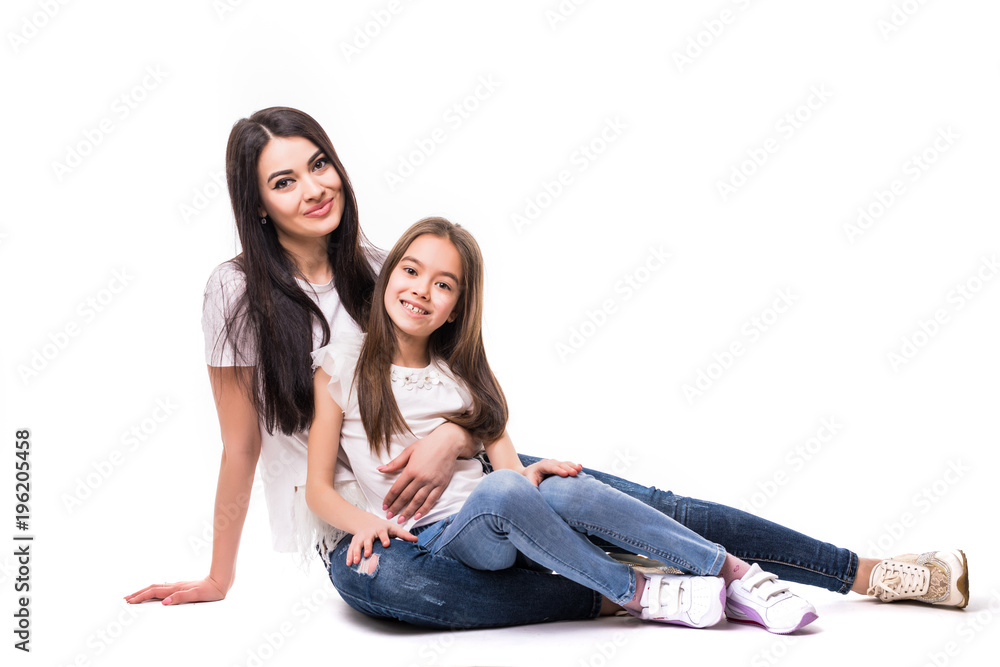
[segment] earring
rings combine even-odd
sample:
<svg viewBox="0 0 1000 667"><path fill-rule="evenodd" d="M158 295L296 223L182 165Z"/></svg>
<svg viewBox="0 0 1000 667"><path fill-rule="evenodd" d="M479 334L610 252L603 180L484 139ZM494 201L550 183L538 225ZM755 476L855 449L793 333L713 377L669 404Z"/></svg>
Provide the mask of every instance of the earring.
<svg viewBox="0 0 1000 667"><path fill-rule="evenodd" d="M267 223L267 219L266 216L260 218L260 223L261 225L265 225Z"/></svg>

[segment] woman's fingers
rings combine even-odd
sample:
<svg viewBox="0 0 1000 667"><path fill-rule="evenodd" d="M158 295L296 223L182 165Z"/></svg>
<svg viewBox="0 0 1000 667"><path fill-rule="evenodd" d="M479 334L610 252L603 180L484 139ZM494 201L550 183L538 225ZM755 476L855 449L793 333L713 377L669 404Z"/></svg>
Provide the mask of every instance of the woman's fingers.
<svg viewBox="0 0 1000 667"><path fill-rule="evenodd" d="M426 499L420 507L419 506L413 515L413 519L418 519L427 514L436 504L443 493L444 489L439 487L430 492Z"/></svg>
<svg viewBox="0 0 1000 667"><path fill-rule="evenodd" d="M190 584L190 582L179 582L168 584L154 584L146 587L124 598L128 603L137 604L153 599L164 599L184 587Z"/></svg>

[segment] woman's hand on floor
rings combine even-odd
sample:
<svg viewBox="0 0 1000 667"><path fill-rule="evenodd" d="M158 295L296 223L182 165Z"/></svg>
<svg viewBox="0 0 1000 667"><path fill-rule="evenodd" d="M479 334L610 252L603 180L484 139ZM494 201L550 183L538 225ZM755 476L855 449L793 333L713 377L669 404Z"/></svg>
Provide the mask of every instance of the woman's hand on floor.
<svg viewBox="0 0 1000 667"><path fill-rule="evenodd" d="M223 600L228 592L208 576L202 580L198 580L150 585L124 598L128 603L133 604L144 602L148 600L162 600L164 605L174 605L192 602L206 602Z"/></svg>

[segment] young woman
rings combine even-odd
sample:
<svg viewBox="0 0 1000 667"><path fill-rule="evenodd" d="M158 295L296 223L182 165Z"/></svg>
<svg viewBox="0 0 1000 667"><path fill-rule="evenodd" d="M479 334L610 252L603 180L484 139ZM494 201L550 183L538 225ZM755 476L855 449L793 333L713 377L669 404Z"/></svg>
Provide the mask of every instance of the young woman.
<svg viewBox="0 0 1000 667"><path fill-rule="evenodd" d="M577 464L545 460L523 467L506 432L508 413L506 399L488 363L482 338L483 264L480 248L469 232L441 218L428 218L413 225L390 251L375 286L373 303L363 342L342 338L314 352L316 409L310 429L306 494L309 507L328 523L353 535L346 565L354 564L371 555L374 540L389 548L391 537L417 542L431 557L454 559L476 569L492 571L536 563L598 592L641 619L699 627L714 625L723 617L758 624L775 633L788 634L816 620L815 608L777 583L776 577L738 559L663 514L585 474ZM496 471L487 477L476 463L456 474L433 510L402 523L385 519L380 504L392 481L378 471L410 443L448 420L460 424L481 440ZM668 575L647 576L612 558L585 537L598 536L626 550L702 576ZM364 496L359 508L343 498L333 483L340 453L344 453ZM322 550L326 539L319 538L315 546Z"/></svg>
<svg viewBox="0 0 1000 667"><path fill-rule="evenodd" d="M324 130L308 114L289 108L268 108L235 123L227 148L227 182L243 252L214 271L206 288L203 320L209 376L219 417L223 447L215 505L212 566L204 579L148 586L126 597L132 604L159 598L165 605L223 599L235 581L236 557L256 468L260 464L276 550L295 551L291 527L296 486L305 485L307 429L314 410L310 352L345 334L357 335L369 309L378 259L361 234L355 198L346 172ZM522 568L483 573L445 559L426 559L416 545L400 541L387 550L378 544L360 572L345 563L351 540L341 539L331 553L329 576L346 602L366 614L437 627L479 627L586 618L615 609L593 591L562 577ZM932 552L882 561L868 559L730 507L674 495L584 468L585 472L660 511L745 561L763 563L780 578L840 592L872 593L883 600L916 599L935 604L966 606L968 593L964 554L958 551ZM470 433L449 422L409 447L384 470L401 473L384 500L388 516L427 514L447 487L460 457L472 457L477 450ZM524 466L539 459L520 456ZM409 584L417 579L424 585L419 591ZM592 537L600 547L614 548Z"/></svg>

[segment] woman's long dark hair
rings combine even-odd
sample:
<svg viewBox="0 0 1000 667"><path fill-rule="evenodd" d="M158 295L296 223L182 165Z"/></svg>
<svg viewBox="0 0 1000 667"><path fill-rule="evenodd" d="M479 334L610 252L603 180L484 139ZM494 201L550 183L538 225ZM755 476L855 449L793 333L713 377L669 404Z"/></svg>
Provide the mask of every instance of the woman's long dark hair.
<svg viewBox="0 0 1000 667"><path fill-rule="evenodd" d="M397 350L396 328L383 304L388 280L412 242L419 236L427 234L446 239L454 245L461 259L463 278L454 312L458 315L454 321L443 325L431 334L428 343L430 359L445 361L454 376L465 383L472 397L473 407L467 414L442 416L466 429L478 440L488 443L498 440L505 430L508 417L508 406L503 392L488 363L482 338L483 296L483 261L479 245L468 231L442 218L426 218L412 225L397 242L387 256L374 288L374 306L370 310L366 336L356 368L355 377L362 422L367 434L371 451L377 455L387 449L393 435L409 430L394 398L390 377L392 360Z"/></svg>
<svg viewBox="0 0 1000 667"><path fill-rule="evenodd" d="M360 230L356 200L350 180L325 131L311 116L291 108L272 106L237 122L230 133L226 155L226 177L242 251L234 261L245 276L245 289L227 316L222 345L232 346L237 365L250 365L255 370L244 389L252 399L259 419L270 434L276 429L289 435L309 427L314 412L311 354L313 347L313 320L318 321L323 331L322 344L330 342L330 326L317 304L303 291L294 278L304 278L279 241L273 224L260 224L261 195L258 185L258 160L264 148L273 137L302 137L314 143L328 157L341 179L344 208L338 228L329 236L328 255L339 297L348 314L364 329L370 307L375 274L370 262L371 246ZM254 350L251 360L247 350Z"/></svg>

